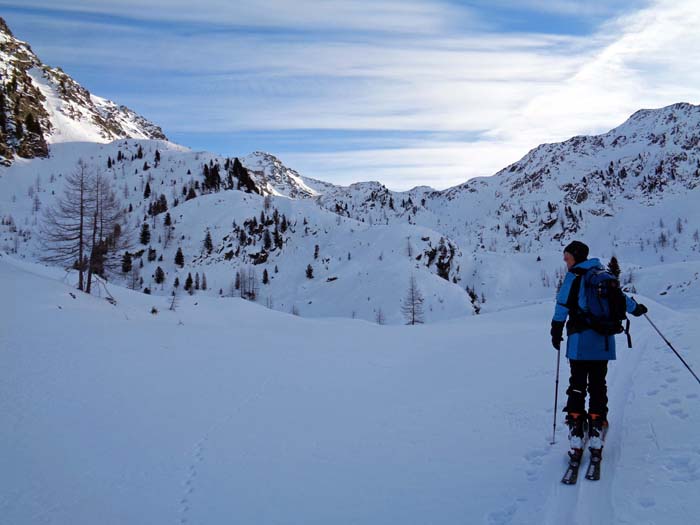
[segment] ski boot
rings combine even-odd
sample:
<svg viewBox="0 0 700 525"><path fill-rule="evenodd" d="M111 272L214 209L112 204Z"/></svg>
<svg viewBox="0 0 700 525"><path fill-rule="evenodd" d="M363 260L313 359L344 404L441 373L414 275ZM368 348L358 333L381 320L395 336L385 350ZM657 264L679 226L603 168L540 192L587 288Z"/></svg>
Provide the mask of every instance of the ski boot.
<svg viewBox="0 0 700 525"><path fill-rule="evenodd" d="M569 412L566 417L566 423L569 429L569 439L571 451L569 455L571 456L571 452L578 454L582 454L585 441L587 421L586 415L584 414L573 412Z"/></svg>
<svg viewBox="0 0 700 525"><path fill-rule="evenodd" d="M585 441L585 427L587 419L585 414L569 412L566 418L566 422L569 430L570 449L568 453L569 459L569 464L561 482L568 485L576 484L579 469L583 455L583 449Z"/></svg>
<svg viewBox="0 0 700 525"><path fill-rule="evenodd" d="M590 413L588 416L588 425L589 449L593 455L593 451L601 452L604 444L605 435L608 428L608 423L605 417L600 414Z"/></svg>
<svg viewBox="0 0 700 525"><path fill-rule="evenodd" d="M606 418L600 414L590 413L588 420L589 445L590 457L590 463L585 477L590 480L600 480L600 468L602 460L602 451L604 444L605 435L607 431L608 425Z"/></svg>

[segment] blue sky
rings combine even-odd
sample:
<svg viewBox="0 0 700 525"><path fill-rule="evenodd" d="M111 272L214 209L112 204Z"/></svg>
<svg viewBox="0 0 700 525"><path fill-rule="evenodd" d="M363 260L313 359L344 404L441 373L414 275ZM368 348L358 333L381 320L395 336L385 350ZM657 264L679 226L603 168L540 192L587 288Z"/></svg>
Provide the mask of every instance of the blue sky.
<svg viewBox="0 0 700 525"><path fill-rule="evenodd" d="M254 2L250 0L153 1L146 5L135 0L87 0L0 2L0 12L18 38L28 41L44 63L59 66L94 93L126 105L160 125L174 142L227 155L244 155L253 150L269 151L303 174L343 184L361 180L379 180L394 190L425 184L442 189L475 176L492 174L540 143L562 140L576 134L607 131L640 107L657 107L680 101L698 103L700 88L697 27L700 23L693 1L577 2L570 0L503 0L460 2L417 0L311 0Z"/></svg>

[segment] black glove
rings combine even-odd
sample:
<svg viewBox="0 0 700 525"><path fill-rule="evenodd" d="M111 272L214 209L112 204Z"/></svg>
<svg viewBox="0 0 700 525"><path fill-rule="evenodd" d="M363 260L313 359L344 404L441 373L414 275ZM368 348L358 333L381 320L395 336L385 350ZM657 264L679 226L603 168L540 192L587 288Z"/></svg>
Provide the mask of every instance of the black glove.
<svg viewBox="0 0 700 525"><path fill-rule="evenodd" d="M638 317L646 313L647 313L648 310L646 306L642 304L637 304L637 305L633 311L631 312L634 316Z"/></svg>
<svg viewBox="0 0 700 525"><path fill-rule="evenodd" d="M560 346L563 339L563 331L565 323L562 321L554 321L554 319L551 323L551 328L550 333L551 337L552 345L555 349L560 350Z"/></svg>

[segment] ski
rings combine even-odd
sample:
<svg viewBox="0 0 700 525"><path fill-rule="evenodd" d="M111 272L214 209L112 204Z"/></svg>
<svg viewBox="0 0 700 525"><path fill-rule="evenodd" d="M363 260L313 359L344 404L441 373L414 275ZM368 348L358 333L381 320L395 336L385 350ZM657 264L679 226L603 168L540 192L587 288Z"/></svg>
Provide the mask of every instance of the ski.
<svg viewBox="0 0 700 525"><path fill-rule="evenodd" d="M590 449L591 456L588 468L586 474L586 479L591 480L600 480L600 469L602 458L602 449Z"/></svg>
<svg viewBox="0 0 700 525"><path fill-rule="evenodd" d="M579 470L583 453L582 449L575 449L575 452L569 452L569 464L565 473L561 481L564 484L571 485L576 484Z"/></svg>

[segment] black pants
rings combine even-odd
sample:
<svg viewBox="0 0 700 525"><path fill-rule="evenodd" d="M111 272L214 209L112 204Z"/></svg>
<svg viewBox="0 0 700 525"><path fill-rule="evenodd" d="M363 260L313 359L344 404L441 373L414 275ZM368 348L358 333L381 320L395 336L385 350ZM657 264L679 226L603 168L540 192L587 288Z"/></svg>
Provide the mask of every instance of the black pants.
<svg viewBox="0 0 700 525"><path fill-rule="evenodd" d="M568 399L567 404L564 408L565 412L585 413L585 401L587 390L589 395L589 412L599 414L607 419L608 404L606 378L608 364L608 360L570 360L571 374L567 391Z"/></svg>

